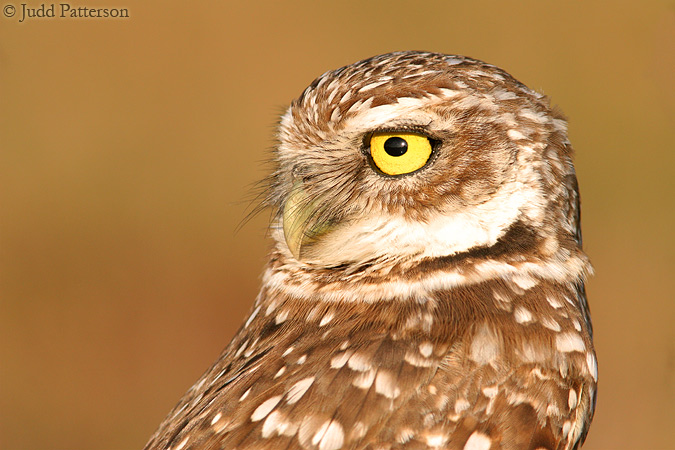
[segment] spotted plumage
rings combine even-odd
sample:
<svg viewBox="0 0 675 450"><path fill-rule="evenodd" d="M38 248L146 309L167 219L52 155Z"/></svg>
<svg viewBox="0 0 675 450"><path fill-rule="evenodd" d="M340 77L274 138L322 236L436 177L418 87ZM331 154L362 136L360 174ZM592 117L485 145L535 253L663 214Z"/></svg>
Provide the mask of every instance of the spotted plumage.
<svg viewBox="0 0 675 450"><path fill-rule="evenodd" d="M379 56L321 75L294 101L282 118L267 203L276 210L271 227L274 243L260 293L249 317L219 359L187 393L149 441L145 449L297 449L316 450L361 449L447 449L470 450L525 449L577 449L584 440L593 414L598 373L583 282L591 269L581 246L578 191L564 119L546 100L498 68L470 58L418 52L401 52ZM388 146L376 155L376 136ZM417 140L426 148L413 159ZM402 155L412 155L409 168Z"/></svg>

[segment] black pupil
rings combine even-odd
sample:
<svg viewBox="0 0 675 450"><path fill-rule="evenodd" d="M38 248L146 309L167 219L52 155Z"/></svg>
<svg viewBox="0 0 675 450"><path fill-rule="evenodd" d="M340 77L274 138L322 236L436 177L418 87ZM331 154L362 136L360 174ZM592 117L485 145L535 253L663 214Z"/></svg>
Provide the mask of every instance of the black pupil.
<svg viewBox="0 0 675 450"><path fill-rule="evenodd" d="M384 144L384 148L387 154L391 156L397 157L402 155L406 153L408 149L408 144L406 140L402 138L398 137L391 137L386 140Z"/></svg>

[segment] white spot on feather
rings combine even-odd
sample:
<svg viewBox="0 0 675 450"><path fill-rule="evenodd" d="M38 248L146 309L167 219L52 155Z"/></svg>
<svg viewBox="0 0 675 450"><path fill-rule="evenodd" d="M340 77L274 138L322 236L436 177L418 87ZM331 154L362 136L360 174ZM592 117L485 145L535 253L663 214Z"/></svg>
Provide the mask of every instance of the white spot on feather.
<svg viewBox="0 0 675 450"><path fill-rule="evenodd" d="M491 439L486 435L478 431L474 431L466 442L462 450L489 450L491 446Z"/></svg>
<svg viewBox="0 0 675 450"><path fill-rule="evenodd" d="M311 441L312 445L316 446L317 444L319 450L337 450L342 447L344 440L344 432L342 427L335 419L322 424L314 435Z"/></svg>
<svg viewBox="0 0 675 450"><path fill-rule="evenodd" d="M514 129L510 129L507 133L508 137L513 140L521 140L526 139L526 136L524 135L519 131Z"/></svg>
<svg viewBox="0 0 675 450"><path fill-rule="evenodd" d="M430 434L426 436L426 442L427 446L434 448L438 448L444 445L447 441L447 436L443 434Z"/></svg>
<svg viewBox="0 0 675 450"><path fill-rule="evenodd" d="M261 308L259 305L258 307L256 307L247 320L244 325L244 328L247 328L257 315L259 312Z"/></svg>
<svg viewBox="0 0 675 450"><path fill-rule="evenodd" d="M240 402L246 399L250 393L252 389L253 388L249 388L239 399Z"/></svg>
<svg viewBox="0 0 675 450"><path fill-rule="evenodd" d="M352 440L356 440L360 439L364 437L368 429L364 423L360 421L357 421L352 427L351 434L350 432L350 437Z"/></svg>
<svg viewBox="0 0 675 450"><path fill-rule="evenodd" d="M274 411L268 415L263 424L261 433L263 438L268 438L272 436L275 431L276 433L280 420L281 415L278 411Z"/></svg>
<svg viewBox="0 0 675 450"><path fill-rule="evenodd" d="M437 74L441 71L437 70L424 70L426 71L416 72L416 75L421 76L432 75Z"/></svg>
<svg viewBox="0 0 675 450"><path fill-rule="evenodd" d="M176 448L175 450L182 450L185 446L187 443L189 439L189 436L187 436Z"/></svg>
<svg viewBox="0 0 675 450"><path fill-rule="evenodd" d="M212 426L216 424L220 419L222 417L222 413L218 412L213 418L211 422L211 424Z"/></svg>
<svg viewBox="0 0 675 450"><path fill-rule="evenodd" d="M581 331L581 327L580 323L577 319L573 318L571 321L573 325L573 326L576 330L580 332Z"/></svg>
<svg viewBox="0 0 675 450"><path fill-rule="evenodd" d="M226 369L223 369L216 375L212 382L212 384L223 376L226 371Z"/></svg>
<svg viewBox="0 0 675 450"><path fill-rule="evenodd" d="M364 389L369 389L372 385L375 378L376 371L373 369L367 371L359 373L360 374L356 375L352 381L352 385L359 388Z"/></svg>
<svg viewBox="0 0 675 450"><path fill-rule="evenodd" d="M251 421L255 422L263 419L275 408L282 398L282 396L278 395L270 398L257 407L251 416Z"/></svg>
<svg viewBox="0 0 675 450"><path fill-rule="evenodd" d="M539 113L532 110L533 109L525 108L518 111L519 116L537 123L542 124L547 122L548 118L546 114Z"/></svg>
<svg viewBox="0 0 675 450"><path fill-rule="evenodd" d="M502 293L495 290L493 290L493 296L497 301L507 303L511 301L511 298L507 296Z"/></svg>
<svg viewBox="0 0 675 450"><path fill-rule="evenodd" d="M432 344L429 342L424 342L419 345L419 350L420 352L423 356L428 358L432 354L433 348Z"/></svg>
<svg viewBox="0 0 675 450"><path fill-rule="evenodd" d="M265 312L265 315L268 316L276 309L277 305L278 304L274 301L272 301L268 306Z"/></svg>
<svg viewBox="0 0 675 450"><path fill-rule="evenodd" d="M553 255L559 248L559 243L556 237L552 236L548 236L550 237L545 238L541 247L543 252L547 255Z"/></svg>
<svg viewBox="0 0 675 450"><path fill-rule="evenodd" d="M487 364L495 360L499 353L499 341L493 330L490 329L485 323L480 326L475 334L471 343L469 357L478 364Z"/></svg>
<svg viewBox="0 0 675 450"><path fill-rule="evenodd" d="M514 317L517 323L521 324L526 323L533 321L533 317L530 311L522 306L518 306L515 310L514 313Z"/></svg>
<svg viewBox="0 0 675 450"><path fill-rule="evenodd" d="M282 323L287 320L288 314L289 314L287 310L285 310L278 313L275 318L275 323L278 325Z"/></svg>
<svg viewBox="0 0 675 450"><path fill-rule="evenodd" d="M446 88L441 88L440 91L442 96L446 98L452 98L457 96L460 95L460 91L453 90Z"/></svg>
<svg viewBox="0 0 675 450"><path fill-rule="evenodd" d="M417 367L430 367L434 364L433 360L421 356L416 352L406 352L404 358L405 362Z"/></svg>
<svg viewBox="0 0 675 450"><path fill-rule="evenodd" d="M249 357L255 350L259 339L257 338L252 342L251 342L249 346L246 349L243 354L245 357Z"/></svg>
<svg viewBox="0 0 675 450"><path fill-rule="evenodd" d="M514 92L501 90L494 90L493 94L497 100L510 100L515 99L518 97L517 96Z"/></svg>
<svg viewBox="0 0 675 450"><path fill-rule="evenodd" d="M402 444L407 442L411 440L415 435L415 431L410 428L403 428L398 431L397 436L396 438L397 442Z"/></svg>
<svg viewBox="0 0 675 450"><path fill-rule="evenodd" d="M237 351L234 355L235 358L239 357L241 353L245 350L247 345L249 341L247 340L240 345L240 346Z"/></svg>
<svg viewBox="0 0 675 450"><path fill-rule="evenodd" d="M558 299L552 296L547 296L546 298L548 302L553 308L558 309L562 307L563 306Z"/></svg>
<svg viewBox="0 0 675 450"><path fill-rule="evenodd" d="M349 359L347 364L350 369L358 371L364 371L368 370L372 367L369 358L361 353L355 352Z"/></svg>
<svg viewBox="0 0 675 450"><path fill-rule="evenodd" d="M555 405L554 404L550 404L547 408L546 411L546 415L550 417L557 416L561 415L560 414L559 408Z"/></svg>
<svg viewBox="0 0 675 450"><path fill-rule="evenodd" d="M541 317L540 321L543 326L553 331L557 332L561 331L561 327L560 324L553 319L548 317Z"/></svg>
<svg viewBox="0 0 675 450"><path fill-rule="evenodd" d="M569 394L568 401L568 405L571 410L572 410L577 407L577 402L578 400L576 391L574 389L570 389Z"/></svg>
<svg viewBox="0 0 675 450"><path fill-rule="evenodd" d="M351 91L347 91L342 97L339 102L341 104L348 101L352 96L352 92Z"/></svg>
<svg viewBox="0 0 675 450"><path fill-rule="evenodd" d="M228 431L228 427L231 423L231 421L225 420L220 420L223 418L217 415L218 419L219 420L215 420L215 416L211 423L214 433L219 434Z"/></svg>
<svg viewBox="0 0 675 450"><path fill-rule="evenodd" d="M534 362L540 362L544 361L547 357L547 353L543 350L541 346L528 341L522 341L520 352L518 352L518 356L525 362L531 363Z"/></svg>
<svg viewBox="0 0 675 450"><path fill-rule="evenodd" d="M319 324L319 327L322 327L329 323L333 319L334 315L331 311L330 313L325 314L322 318Z"/></svg>
<svg viewBox="0 0 675 450"><path fill-rule="evenodd" d="M287 403L292 404L296 403L307 391L313 383L316 377L311 377L305 378L295 383L289 390L287 396Z"/></svg>
<svg viewBox="0 0 675 450"><path fill-rule="evenodd" d="M498 391L498 387L496 386L490 386L482 389L483 394L487 397L489 398L493 398L497 395Z"/></svg>
<svg viewBox="0 0 675 450"><path fill-rule="evenodd" d="M460 398L455 402L454 409L455 413L458 414L462 413L464 411L469 409L470 405L470 403L465 399L464 398Z"/></svg>
<svg viewBox="0 0 675 450"><path fill-rule="evenodd" d="M362 110L366 110L370 108L373 101L373 97L371 97L364 101L363 100L359 100L352 105L347 111L349 113L356 113Z"/></svg>
<svg viewBox="0 0 675 450"><path fill-rule="evenodd" d="M367 84L359 89L358 92L363 92L372 89L381 85L387 82L389 80L380 80L375 82Z"/></svg>
<svg viewBox="0 0 675 450"><path fill-rule="evenodd" d="M286 419L285 416L278 411L274 411L268 415L263 424L262 431L262 438L268 438L274 435L275 433L280 435L293 436L296 432L298 427Z"/></svg>
<svg viewBox="0 0 675 450"><path fill-rule="evenodd" d="M472 95L456 100L453 106L458 109L470 109L475 107L484 106L488 106L483 104L484 102L477 96ZM457 85L461 85L458 82Z"/></svg>
<svg viewBox="0 0 675 450"><path fill-rule="evenodd" d="M598 373L597 362L595 356L590 352L589 351L586 355L586 360L589 371L595 381L597 382L598 378Z"/></svg>
<svg viewBox="0 0 675 450"><path fill-rule="evenodd" d="M341 117L340 108L338 107L336 107L332 112L330 119L330 122L335 122L339 121L342 116Z"/></svg>
<svg viewBox="0 0 675 450"><path fill-rule="evenodd" d="M537 285L538 281L534 278L526 275L518 274L512 275L512 281L521 288L526 291L533 287Z"/></svg>
<svg viewBox="0 0 675 450"><path fill-rule="evenodd" d="M330 366L331 368L338 369L343 367L347 362L349 360L352 353L347 351L340 353L335 356L331 359Z"/></svg>
<svg viewBox="0 0 675 450"><path fill-rule="evenodd" d="M584 342L582 338L578 333L574 332L567 332L556 335L556 347L559 351L564 353L578 351L580 352L586 349Z"/></svg>
<svg viewBox="0 0 675 450"><path fill-rule="evenodd" d="M388 398L392 399L397 398L400 394L400 390L397 385L396 380L390 372L383 370L379 370L376 376L375 383L375 388L376 392L383 395Z"/></svg>

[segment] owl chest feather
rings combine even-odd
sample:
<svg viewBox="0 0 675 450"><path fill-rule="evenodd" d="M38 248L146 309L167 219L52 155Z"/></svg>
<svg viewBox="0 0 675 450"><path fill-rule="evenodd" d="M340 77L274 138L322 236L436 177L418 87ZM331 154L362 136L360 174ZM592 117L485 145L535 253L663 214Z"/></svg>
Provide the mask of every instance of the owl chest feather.
<svg viewBox="0 0 675 450"><path fill-rule="evenodd" d="M194 427L205 428L194 434L207 442L218 442L219 448L248 448L363 449L385 443L391 448L464 448L470 438L499 441L502 448L516 448L526 438L554 448L567 448L556 443L577 440L587 421L594 382L587 356L592 353L584 319L572 305L580 294L572 286L565 289L543 282L527 290L509 281L491 281L472 286L445 291L412 301L392 300L375 304L348 302L314 302L263 291L251 315L218 362L210 369L177 408L176 416L186 416L182 429L176 429L171 441L176 445ZM517 432L513 430L513 420L522 422Z"/></svg>

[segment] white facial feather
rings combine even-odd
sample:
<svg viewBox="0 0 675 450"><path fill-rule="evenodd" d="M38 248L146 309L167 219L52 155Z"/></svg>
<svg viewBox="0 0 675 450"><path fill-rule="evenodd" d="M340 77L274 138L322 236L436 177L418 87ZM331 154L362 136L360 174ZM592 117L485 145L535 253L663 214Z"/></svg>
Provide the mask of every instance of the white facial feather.
<svg viewBox="0 0 675 450"><path fill-rule="evenodd" d="M329 265L337 265L345 263L359 263L380 259L394 260L411 256L424 257L438 257L449 256L475 248L494 245L523 212L524 207L531 208L542 203L539 193L532 189L525 189L522 182L516 179L503 184L489 201L473 206L464 206L459 210L435 214L426 221L414 221L398 215L379 214L374 217L364 217L352 222L346 222L324 236L311 252L307 262L314 262Z"/></svg>
<svg viewBox="0 0 675 450"><path fill-rule="evenodd" d="M406 124L413 125L422 125L430 122L436 117L424 112L421 108L433 104L429 99L403 98L399 98L397 103L383 105L371 108L364 107L361 113L344 123L345 128L353 132L368 131L384 127L390 127L400 121L404 118Z"/></svg>

